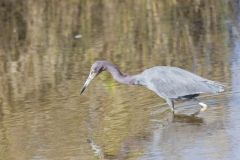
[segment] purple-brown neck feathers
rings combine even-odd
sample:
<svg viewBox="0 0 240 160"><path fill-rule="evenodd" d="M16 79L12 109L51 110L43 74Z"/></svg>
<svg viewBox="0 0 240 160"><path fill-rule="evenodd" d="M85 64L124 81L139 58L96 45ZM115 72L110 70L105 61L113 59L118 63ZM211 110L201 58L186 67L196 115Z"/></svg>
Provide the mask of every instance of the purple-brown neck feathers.
<svg viewBox="0 0 240 160"><path fill-rule="evenodd" d="M103 68L103 70L105 70L111 73L114 79L120 83L127 84L135 84L135 80L134 76L126 75L121 72L115 64L114 66L111 62L105 61L98 61L99 64L100 62Z"/></svg>

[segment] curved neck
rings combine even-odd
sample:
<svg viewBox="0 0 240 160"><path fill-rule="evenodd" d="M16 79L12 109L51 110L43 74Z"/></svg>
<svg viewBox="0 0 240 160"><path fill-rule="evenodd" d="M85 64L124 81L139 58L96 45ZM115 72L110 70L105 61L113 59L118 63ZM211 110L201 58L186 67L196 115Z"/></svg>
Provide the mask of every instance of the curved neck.
<svg viewBox="0 0 240 160"><path fill-rule="evenodd" d="M111 64L107 64L109 65L106 65L106 70L111 73L114 79L120 83L127 84L135 84L135 80L134 76L128 75L126 75L122 74L120 70L115 66Z"/></svg>

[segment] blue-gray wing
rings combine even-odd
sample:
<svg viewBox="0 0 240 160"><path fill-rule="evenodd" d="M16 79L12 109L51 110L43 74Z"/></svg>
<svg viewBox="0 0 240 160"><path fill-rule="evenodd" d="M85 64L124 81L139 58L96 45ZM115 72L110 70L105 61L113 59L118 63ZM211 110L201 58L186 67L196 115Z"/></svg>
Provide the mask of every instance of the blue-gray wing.
<svg viewBox="0 0 240 160"><path fill-rule="evenodd" d="M192 73L182 69L175 67L162 66L158 66L146 70L139 75L139 81L140 83L156 93L160 96L164 98L179 98L184 96L189 95L204 93L216 93L224 91L223 87L224 86L219 83L214 81L208 80Z"/></svg>

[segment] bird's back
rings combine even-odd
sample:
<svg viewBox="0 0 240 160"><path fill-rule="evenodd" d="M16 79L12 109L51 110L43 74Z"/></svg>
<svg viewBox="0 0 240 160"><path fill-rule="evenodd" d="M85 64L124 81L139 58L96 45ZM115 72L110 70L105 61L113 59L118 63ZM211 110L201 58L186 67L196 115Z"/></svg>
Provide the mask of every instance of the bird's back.
<svg viewBox="0 0 240 160"><path fill-rule="evenodd" d="M184 97L184 96L197 94L204 93L215 93L224 91L223 87L220 83L203 78L190 72L176 67L162 66L158 66L146 70L139 75L139 79L140 83L156 93L160 96L164 98L172 98L174 99Z"/></svg>

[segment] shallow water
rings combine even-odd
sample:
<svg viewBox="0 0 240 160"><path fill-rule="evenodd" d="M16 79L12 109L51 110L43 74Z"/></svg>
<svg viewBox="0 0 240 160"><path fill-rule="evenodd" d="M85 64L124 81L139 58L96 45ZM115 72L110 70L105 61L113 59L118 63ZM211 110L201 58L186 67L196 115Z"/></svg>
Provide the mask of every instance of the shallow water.
<svg viewBox="0 0 240 160"><path fill-rule="evenodd" d="M0 41L0 159L7 160L24 160L33 159L56 160L60 159L73 160L113 159L122 160L156 160L163 159L186 160L190 159L203 160L211 160L240 159L240 116L240 23L239 4L238 0L200 1L148 1L144 0L134 1L78 1L74 0L66 1L47 1L43 2L26 0L27 1L0 1ZM221 82L226 86L226 91L218 95L203 95L198 98L209 106L207 111L196 116L190 116L199 108L192 102L177 103L177 115L173 116L164 101L152 92L142 87L121 85L114 81L109 73L104 73L98 76L83 95L79 95L80 89L87 77L92 63L101 59L105 59L111 61L119 66L123 72L131 74L139 73L147 68L158 65L169 65L183 68L207 78Z"/></svg>

